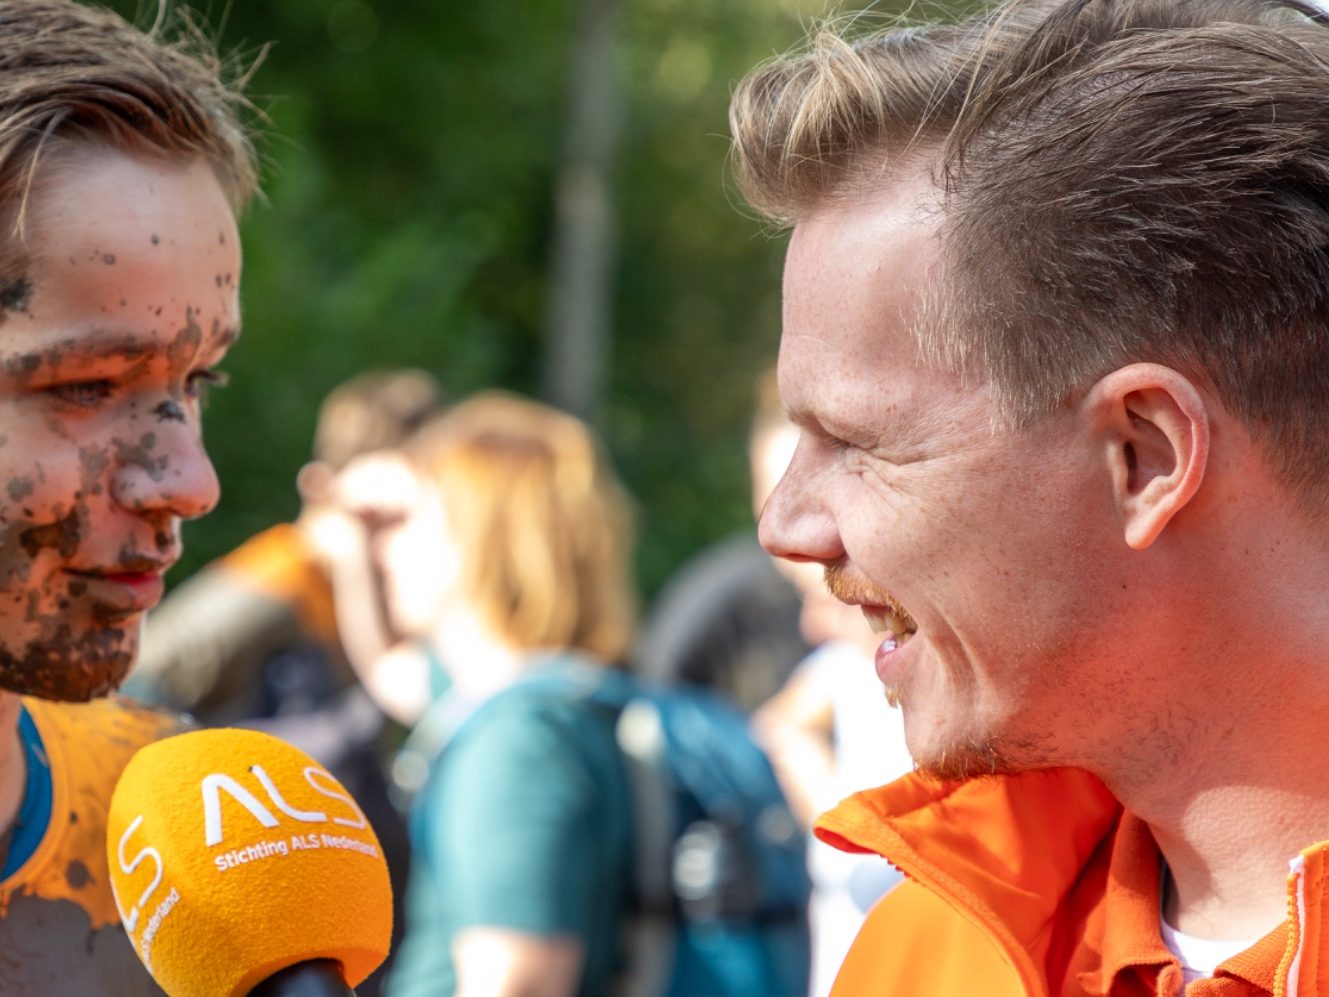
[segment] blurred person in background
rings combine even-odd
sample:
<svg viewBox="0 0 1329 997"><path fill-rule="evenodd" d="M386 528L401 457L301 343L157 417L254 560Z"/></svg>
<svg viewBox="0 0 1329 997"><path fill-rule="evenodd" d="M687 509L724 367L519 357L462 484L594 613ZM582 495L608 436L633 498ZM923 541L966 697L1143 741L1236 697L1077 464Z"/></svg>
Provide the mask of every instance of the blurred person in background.
<svg viewBox="0 0 1329 997"><path fill-rule="evenodd" d="M871 665L879 641L856 607L846 606L829 594L819 565L777 559L776 565L802 595L800 623L805 640L816 649L798 665L782 688L752 715L754 734L769 756L794 811L810 833L815 818L854 792L889 782L912 770L900 712L890 709ZM846 854L814 838L809 841L808 862L812 885L810 920L812 943L811 997L826 997L841 963L869 908L903 876L878 855ZM773 368L759 382L757 409L749 442L754 507L758 515L788 466L798 441L798 428L784 415Z"/></svg>
<svg viewBox="0 0 1329 997"><path fill-rule="evenodd" d="M352 662L385 709L405 722L420 719L411 739L427 762L410 817L415 854L407 900L407 931L388 985L392 995L594 995L607 993L619 962L620 928L630 883L631 801L610 712L567 696L543 694L541 681L553 675L593 685L628 678L618 670L632 640L635 600L629 570L631 544L629 502L585 424L539 403L497 393L476 396L427 424L398 455L381 454L352 464L337 486L353 521L378 525L361 533L385 575L391 621L409 639Z"/></svg>
<svg viewBox="0 0 1329 997"><path fill-rule="evenodd" d="M730 699L747 714L772 698L811 649L801 633L799 622L801 601L799 591L758 543L755 528L748 528L710 544L688 559L670 577L648 609L633 654L634 669L643 677L665 685L688 684L715 690ZM766 393L773 395L777 418L783 421L773 383L757 381L758 401L755 408L761 414L767 407Z"/></svg>
<svg viewBox="0 0 1329 997"><path fill-rule="evenodd" d="M140 658L124 691L144 701L186 710L209 724L308 712L354 682L338 633L328 564L339 556L336 521L327 503L334 476L357 455L398 445L442 405L443 392L431 374L415 368L364 372L332 390L319 408L310 461L301 468L295 481L302 505L295 522L273 525L179 584L148 618Z"/></svg>
<svg viewBox="0 0 1329 997"><path fill-rule="evenodd" d="M202 440L203 400L239 330L240 248L236 217L256 188L255 162L238 95L222 78L218 58L196 37L140 32L106 9L59 0L0 1L0 460L5 486L0 492L0 989L9 997L160 994L125 938L107 867L106 817L111 793L126 762L140 746L176 730L177 719L113 696L136 656L143 615L161 596L163 575L181 555L181 523L211 511L220 489Z"/></svg>
<svg viewBox="0 0 1329 997"><path fill-rule="evenodd" d="M810 649L800 632L798 591L775 569L770 558L757 542L755 530L744 530L706 546L673 572L647 611L633 655L635 670L644 678L666 685L686 684L710 689L732 700L743 712L750 712L774 695Z"/></svg>

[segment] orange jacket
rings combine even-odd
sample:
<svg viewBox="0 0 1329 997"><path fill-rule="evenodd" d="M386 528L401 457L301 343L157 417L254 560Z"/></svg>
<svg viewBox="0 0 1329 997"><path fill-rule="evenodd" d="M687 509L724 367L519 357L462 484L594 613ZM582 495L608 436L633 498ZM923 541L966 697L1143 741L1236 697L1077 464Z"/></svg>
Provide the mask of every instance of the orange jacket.
<svg viewBox="0 0 1329 997"><path fill-rule="evenodd" d="M1068 997L1072 995L1155 996L1181 993L1181 969L1159 936L1160 857L1147 826L1122 808L1097 778L1077 769L1059 769L957 783L938 783L913 775L848 799L818 821L817 835L846 851L882 853L908 877L870 912L840 971L831 997ZM1244 952L1222 964L1212 978L1190 984L1186 997L1329 997L1329 841L1308 848L1290 865L1288 920Z"/></svg>

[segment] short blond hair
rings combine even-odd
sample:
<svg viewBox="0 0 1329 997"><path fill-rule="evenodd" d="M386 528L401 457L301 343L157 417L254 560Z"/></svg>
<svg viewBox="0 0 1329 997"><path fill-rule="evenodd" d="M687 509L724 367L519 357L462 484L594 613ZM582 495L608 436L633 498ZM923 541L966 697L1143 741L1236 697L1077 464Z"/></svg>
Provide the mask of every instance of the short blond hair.
<svg viewBox="0 0 1329 997"><path fill-rule="evenodd" d="M1286 485L1319 509L1329 505L1329 54L1329 28L1317 7L1294 0L1012 0L961 24L898 30L853 41L822 37L807 53L760 68L737 89L731 110L737 175L753 206L788 223L889 185L896 170L924 165L936 179L941 255L918 334L925 355L990 383L1005 415L1015 424L1029 424L1071 403L1099 377L1130 362L1151 361L1173 366L1211 390L1260 442Z"/></svg>
<svg viewBox="0 0 1329 997"><path fill-rule="evenodd" d="M623 660L633 637L636 602L631 581L631 517L628 499L589 428L576 418L542 404L505 393L489 392L472 397L427 423L406 448L408 459L441 496L450 532L461 550L459 587L495 631L524 650L576 648L609 663Z"/></svg>

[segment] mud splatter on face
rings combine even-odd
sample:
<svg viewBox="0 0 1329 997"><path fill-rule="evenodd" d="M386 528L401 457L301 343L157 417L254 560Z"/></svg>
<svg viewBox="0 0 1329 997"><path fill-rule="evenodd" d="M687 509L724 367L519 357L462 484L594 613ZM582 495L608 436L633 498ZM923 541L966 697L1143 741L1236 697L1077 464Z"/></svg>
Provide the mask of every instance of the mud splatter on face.
<svg viewBox="0 0 1329 997"><path fill-rule="evenodd" d="M172 400L166 400L157 405L152 411L159 421L165 421L186 422L186 417L180 405Z"/></svg>
<svg viewBox="0 0 1329 997"><path fill-rule="evenodd" d="M5 373L14 378L22 385L29 381L36 370L41 366L42 359L39 353L30 353L7 357L4 361Z"/></svg>
<svg viewBox="0 0 1329 997"><path fill-rule="evenodd" d="M157 444L157 436L151 432L145 432L136 443L132 444L120 438L116 438L112 442L115 452L114 456L117 463L122 465L129 464L136 465L142 468L155 483L161 481L169 465L168 456L154 457L153 452Z"/></svg>
<svg viewBox="0 0 1329 997"><path fill-rule="evenodd" d="M0 284L0 310L7 312L13 311L26 312L29 308L32 296L33 286L30 280L25 277L21 277L16 279Z"/></svg>
<svg viewBox="0 0 1329 997"><path fill-rule="evenodd" d="M98 449L85 447L79 449L79 462L82 469L85 482L93 481L101 475L108 465L109 461L108 455L103 451Z"/></svg>
<svg viewBox="0 0 1329 997"><path fill-rule="evenodd" d="M54 615L40 616L41 632L26 643L21 656L0 645L0 688L24 695L67 702L85 702L113 691L124 679L132 665L137 643L126 630L116 627L89 629L75 634L69 624Z"/></svg>
<svg viewBox="0 0 1329 997"><path fill-rule="evenodd" d="M157 233L153 233L150 238L151 244L155 246L160 245L160 237Z"/></svg>
<svg viewBox="0 0 1329 997"><path fill-rule="evenodd" d="M27 528L19 534L19 543L30 559L34 558L44 548L54 548L61 558L67 559L75 553L82 538L82 528L79 516L76 511L59 518L55 522Z"/></svg>
<svg viewBox="0 0 1329 997"><path fill-rule="evenodd" d="M183 366L191 362L196 355L203 338L203 331L197 321L196 311L192 308L186 308L186 325L177 331L175 338L167 347L167 359L174 366Z"/></svg>
<svg viewBox="0 0 1329 997"><path fill-rule="evenodd" d="M34 492L35 484L31 477L20 477L9 480L6 489L11 500L16 503Z"/></svg>
<svg viewBox="0 0 1329 997"><path fill-rule="evenodd" d="M114 253L104 253L102 256L102 262L107 265L114 265L117 259Z"/></svg>

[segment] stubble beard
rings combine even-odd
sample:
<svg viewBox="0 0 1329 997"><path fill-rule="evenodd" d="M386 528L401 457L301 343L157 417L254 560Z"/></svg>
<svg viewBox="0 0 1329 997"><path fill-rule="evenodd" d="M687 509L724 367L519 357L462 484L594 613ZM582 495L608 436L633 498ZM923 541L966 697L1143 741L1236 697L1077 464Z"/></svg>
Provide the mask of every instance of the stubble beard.
<svg viewBox="0 0 1329 997"><path fill-rule="evenodd" d="M1014 774L1022 770L1004 757L992 741L973 741L949 745L934 756L915 759L915 771L927 778L944 782L965 781L999 775Z"/></svg>
<svg viewBox="0 0 1329 997"><path fill-rule="evenodd" d="M972 737L954 741L927 755L913 757L915 772L931 780L945 782L958 782L1002 775L1012 775L1042 766L1034 764L1021 764L1002 749L1000 737ZM900 689L886 685L884 692L887 703L893 708L902 708L902 694Z"/></svg>

